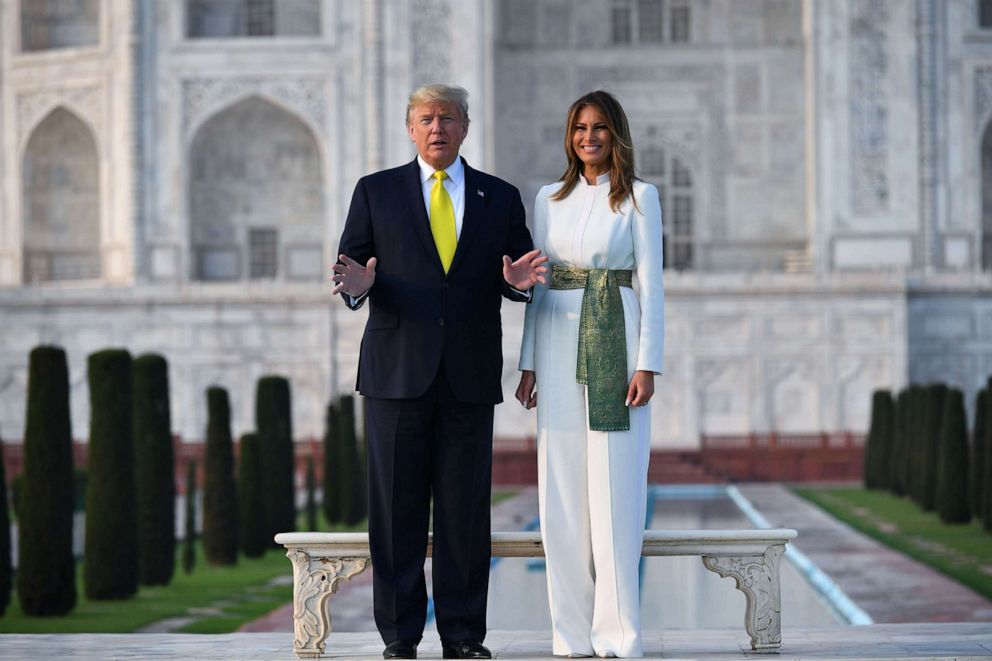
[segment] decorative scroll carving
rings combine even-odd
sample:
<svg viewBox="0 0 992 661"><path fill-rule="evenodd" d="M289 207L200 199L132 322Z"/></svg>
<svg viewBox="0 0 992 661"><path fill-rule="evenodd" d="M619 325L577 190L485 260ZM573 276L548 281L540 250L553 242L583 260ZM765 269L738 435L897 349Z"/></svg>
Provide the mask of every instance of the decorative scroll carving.
<svg viewBox="0 0 992 661"><path fill-rule="evenodd" d="M287 550L287 556L293 564L294 578L294 652L299 657L318 657L324 653L326 639L332 627L329 603L331 596L336 593L342 580L349 580L366 569L370 561L369 557L312 558L305 550L295 548Z"/></svg>
<svg viewBox="0 0 992 661"><path fill-rule="evenodd" d="M27 140L29 132L53 109L62 105L79 114L94 127L100 126L104 115L100 87L95 85L80 87L67 87L22 93L17 96L18 139L22 143Z"/></svg>
<svg viewBox="0 0 992 661"><path fill-rule="evenodd" d="M731 556L725 557L703 556L703 565L721 576L734 578L737 588L743 592L746 598L745 626L751 638L752 649L757 652L777 652L781 645L781 605L779 561L785 549L785 545L771 545L762 556Z"/></svg>
<svg viewBox="0 0 992 661"><path fill-rule="evenodd" d="M850 30L848 53L850 89L850 138L852 162L850 180L853 209L860 214L884 211L889 204L888 157L888 126L889 112L887 75L888 71L888 10L883 0L849 0Z"/></svg>
<svg viewBox="0 0 992 661"><path fill-rule="evenodd" d="M216 79L188 79L183 82L183 119L184 133L188 138L199 126L203 120L234 101L254 93L273 99L307 119L311 127L323 133L324 127L325 104L322 80L312 78L268 79L252 78L220 78Z"/></svg>

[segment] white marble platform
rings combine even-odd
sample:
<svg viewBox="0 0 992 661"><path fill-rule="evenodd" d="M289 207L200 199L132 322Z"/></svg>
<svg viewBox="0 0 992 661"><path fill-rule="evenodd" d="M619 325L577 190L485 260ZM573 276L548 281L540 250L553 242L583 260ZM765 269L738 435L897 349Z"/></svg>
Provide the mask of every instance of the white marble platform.
<svg viewBox="0 0 992 661"><path fill-rule="evenodd" d="M163 634L9 634L0 636L0 661L40 658L56 658L65 660L144 659L279 659L292 660L292 632L280 633L240 633L221 635ZM922 624L891 624L856 627L790 630L785 637L779 659L859 659L882 660L913 659L992 659L992 627L987 623L926 623ZM737 629L649 631L644 634L646 656L650 658L714 660L724 661L754 659L746 634ZM544 631L493 631L485 640L497 659L550 659L550 634ZM331 633L328 648L335 651L325 659L381 659L382 643L376 633ZM425 638L418 650L421 659L440 659L440 644L435 638Z"/></svg>

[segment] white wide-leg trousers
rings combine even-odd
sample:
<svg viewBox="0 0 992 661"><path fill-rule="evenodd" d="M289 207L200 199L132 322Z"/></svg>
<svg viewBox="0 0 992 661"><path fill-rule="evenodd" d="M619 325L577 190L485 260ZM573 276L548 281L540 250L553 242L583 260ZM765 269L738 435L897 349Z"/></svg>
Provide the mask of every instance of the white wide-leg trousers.
<svg viewBox="0 0 992 661"><path fill-rule="evenodd" d="M638 572L646 512L646 482L650 443L650 407L630 408L631 429L623 432L601 432L588 430L586 388L576 383L575 372L581 290L550 290L539 314L535 347L538 396L538 456L540 521L547 562L547 576L555 655L587 655L635 657L643 656L640 633ZM637 297L631 289L622 289L625 315L628 376L632 376L636 364L639 312Z"/></svg>

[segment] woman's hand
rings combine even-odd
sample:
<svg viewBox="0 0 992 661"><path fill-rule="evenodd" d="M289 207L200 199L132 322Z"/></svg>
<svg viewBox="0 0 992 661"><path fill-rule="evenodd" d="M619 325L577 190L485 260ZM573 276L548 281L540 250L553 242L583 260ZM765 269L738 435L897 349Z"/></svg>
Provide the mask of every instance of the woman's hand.
<svg viewBox="0 0 992 661"><path fill-rule="evenodd" d="M518 386L515 395L516 399L528 410L536 407L537 402L536 383L536 376L534 371L528 370L522 370Z"/></svg>
<svg viewBox="0 0 992 661"><path fill-rule="evenodd" d="M626 406L632 406L639 407L648 403L654 393L654 372L642 370L637 370L634 375L630 383L626 399ZM518 387L518 400L520 391ZM521 384L523 383L523 379L521 379Z"/></svg>

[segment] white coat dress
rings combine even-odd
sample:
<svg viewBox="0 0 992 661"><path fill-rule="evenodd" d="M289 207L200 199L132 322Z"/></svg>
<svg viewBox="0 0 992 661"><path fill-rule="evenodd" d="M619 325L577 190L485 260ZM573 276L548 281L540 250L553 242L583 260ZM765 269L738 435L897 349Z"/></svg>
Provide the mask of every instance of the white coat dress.
<svg viewBox="0 0 992 661"><path fill-rule="evenodd" d="M555 655L636 657L643 655L640 633L638 571L645 519L647 470L650 446L650 407L629 407L630 429L626 431L591 431L588 427L586 387L576 382L577 342L583 289L555 290L539 284L527 309L519 369L535 371L537 388L537 435L541 531L547 560L547 576ZM635 370L663 372L664 312L662 223L658 190L652 185L635 179L633 196L615 212L609 206L609 173L605 173L591 186L583 177L565 200L551 201L561 182L544 186L535 198L534 243L549 257L549 262L585 268L633 270L637 289L622 288L628 383Z"/></svg>

